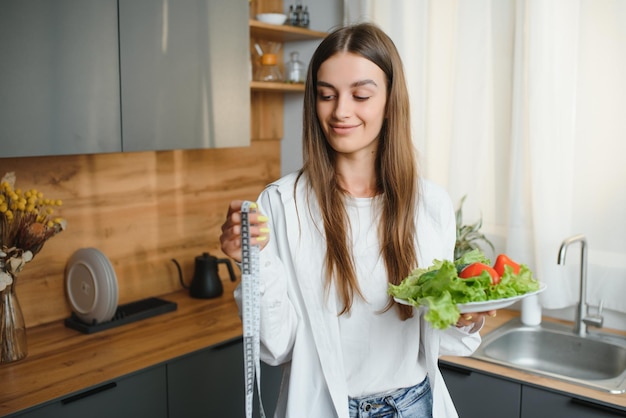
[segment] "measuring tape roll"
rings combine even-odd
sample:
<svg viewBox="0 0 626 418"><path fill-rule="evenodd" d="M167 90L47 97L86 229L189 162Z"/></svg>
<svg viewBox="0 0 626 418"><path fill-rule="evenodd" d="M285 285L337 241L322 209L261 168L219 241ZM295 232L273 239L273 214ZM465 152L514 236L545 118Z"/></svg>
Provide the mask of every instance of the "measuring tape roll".
<svg viewBox="0 0 626 418"><path fill-rule="evenodd" d="M261 373L260 366L260 276L259 255L260 249L258 245L251 245L250 224L249 215L256 212L256 203L244 200L241 210L242 222L241 220L242 278L243 334L245 389L246 401L245 406L246 418L252 418L255 381L257 387L261 418L266 418L261 398L260 377Z"/></svg>

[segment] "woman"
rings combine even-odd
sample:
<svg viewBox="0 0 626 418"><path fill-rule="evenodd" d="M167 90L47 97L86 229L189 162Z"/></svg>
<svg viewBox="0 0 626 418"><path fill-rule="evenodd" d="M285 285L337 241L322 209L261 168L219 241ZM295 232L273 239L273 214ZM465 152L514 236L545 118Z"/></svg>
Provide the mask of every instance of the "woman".
<svg viewBox="0 0 626 418"><path fill-rule="evenodd" d="M435 259L452 259L455 240L455 218L450 198L442 189L418 177L410 130L409 102L400 57L390 38L373 24L360 24L336 30L321 42L309 65L304 97L303 168L269 185L258 198L259 216L251 216L253 241L261 245L261 359L271 365L285 365L276 417L452 417L457 416L437 365L439 355L469 355L479 345L484 312L463 316L456 327L443 331L432 329L416 308L395 303L387 294L388 283L399 284L417 265L427 267ZM220 237L223 252L237 261L241 261L240 220L241 200L231 203Z"/></svg>

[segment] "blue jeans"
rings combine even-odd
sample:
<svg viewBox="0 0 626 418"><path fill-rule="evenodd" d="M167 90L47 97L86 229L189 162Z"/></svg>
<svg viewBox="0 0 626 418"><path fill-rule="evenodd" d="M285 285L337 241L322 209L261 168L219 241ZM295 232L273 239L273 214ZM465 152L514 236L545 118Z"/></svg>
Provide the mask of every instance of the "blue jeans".
<svg viewBox="0 0 626 418"><path fill-rule="evenodd" d="M391 392L356 398L349 398L349 412L350 418L432 418L432 395L428 377L426 377L421 383L415 386L407 388L402 388Z"/></svg>

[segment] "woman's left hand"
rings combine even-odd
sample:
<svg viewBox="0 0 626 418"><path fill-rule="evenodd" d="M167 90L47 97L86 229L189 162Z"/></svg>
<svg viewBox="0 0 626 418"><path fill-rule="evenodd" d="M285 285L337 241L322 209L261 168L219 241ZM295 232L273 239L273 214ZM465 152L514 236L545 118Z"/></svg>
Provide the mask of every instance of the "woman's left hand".
<svg viewBox="0 0 626 418"><path fill-rule="evenodd" d="M496 310L491 310L489 311L481 312L465 313L461 314L456 324L456 328L460 328L472 325L473 329L482 325L486 316L495 317L496 315Z"/></svg>

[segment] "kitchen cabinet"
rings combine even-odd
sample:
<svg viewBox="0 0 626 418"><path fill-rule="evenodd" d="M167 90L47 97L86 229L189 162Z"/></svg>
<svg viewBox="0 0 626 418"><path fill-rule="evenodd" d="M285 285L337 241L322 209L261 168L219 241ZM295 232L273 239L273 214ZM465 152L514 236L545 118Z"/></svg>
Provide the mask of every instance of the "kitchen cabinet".
<svg viewBox="0 0 626 418"><path fill-rule="evenodd" d="M247 86L250 79L248 47L248 3L242 1L198 0L185 0L173 2L163 2L152 0L119 0L120 59L123 150L129 151L187 149L246 146L250 144L250 92Z"/></svg>
<svg viewBox="0 0 626 418"><path fill-rule="evenodd" d="M122 150L120 131L121 127L117 16L117 0L2 0L0 4L0 136L1 157L8 157L116 152Z"/></svg>
<svg viewBox="0 0 626 418"><path fill-rule="evenodd" d="M125 151L188 149L246 146L250 144L250 100L248 4L242 1L192 0L165 2L150 0L3 0L0 4L0 144L3 157L106 153Z"/></svg>
<svg viewBox="0 0 626 418"><path fill-rule="evenodd" d="M521 384L496 378L459 366L440 363L440 367L445 381L459 415L464 418L511 418L519 416L521 400Z"/></svg>
<svg viewBox="0 0 626 418"><path fill-rule="evenodd" d="M626 409L620 409L597 402L576 397L544 390L538 388L522 385L522 395L523 403L520 418L548 418L557 417L580 418L605 418L626 417Z"/></svg>
<svg viewBox="0 0 626 418"><path fill-rule="evenodd" d="M203 418L207 416L232 417L245 417L245 386L243 356L243 343L241 337L229 342L213 347L208 348L168 363L168 394L169 418ZM267 417L273 416L280 386L281 372L280 367L273 367L261 363L261 390L263 405ZM255 416L258 416L259 407L256 389L255 390Z"/></svg>
<svg viewBox="0 0 626 418"><path fill-rule="evenodd" d="M243 341L241 337L204 349L169 361L164 364L90 388L67 397L34 407L26 411L8 416L12 418L107 418L111 417L122 418L148 417L153 418L188 418L212 416L240 418L245 417L245 385L243 361ZM280 367L273 367L261 363L261 390L264 409L268 417L273 416L277 400L282 376ZM255 416L259 416L258 396L255 387Z"/></svg>
<svg viewBox="0 0 626 418"><path fill-rule="evenodd" d="M495 417L544 418L560 417L577 418L609 418L626 416L626 408L620 408L616 406L606 405L601 402L530 385L513 380L499 377L462 366L441 361L440 368L455 405L460 416L464 418L486 418Z"/></svg>
<svg viewBox="0 0 626 418"><path fill-rule="evenodd" d="M30 418L108 418L112 417L123 418L147 417L154 418L167 418L167 402L166 369L163 365L139 372L135 374L99 385L42 406L33 408L25 412L12 415L9 417Z"/></svg>

